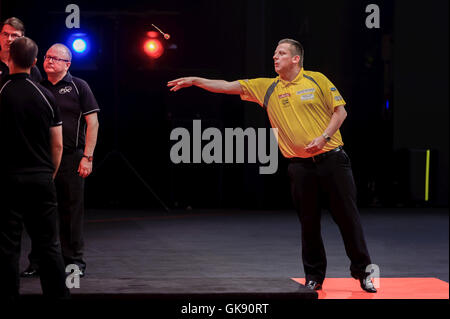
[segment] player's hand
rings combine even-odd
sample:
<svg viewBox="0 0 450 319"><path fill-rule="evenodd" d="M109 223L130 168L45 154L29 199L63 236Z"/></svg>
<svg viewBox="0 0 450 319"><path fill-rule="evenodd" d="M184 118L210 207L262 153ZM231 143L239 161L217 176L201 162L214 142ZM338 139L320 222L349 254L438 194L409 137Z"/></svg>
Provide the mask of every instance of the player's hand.
<svg viewBox="0 0 450 319"><path fill-rule="evenodd" d="M194 77L185 77L177 79L168 82L167 86L169 87L173 87L169 90L172 91L178 91L179 89L189 87L193 85L193 83Z"/></svg>
<svg viewBox="0 0 450 319"><path fill-rule="evenodd" d="M327 142L325 138L322 136L318 136L320 137L315 138L312 142L305 147L305 151L311 154L317 153L317 152L321 151Z"/></svg>
<svg viewBox="0 0 450 319"><path fill-rule="evenodd" d="M80 177L85 178L89 176L91 174L92 170L93 163L89 161L88 160L87 158L83 157L81 160L77 171Z"/></svg>

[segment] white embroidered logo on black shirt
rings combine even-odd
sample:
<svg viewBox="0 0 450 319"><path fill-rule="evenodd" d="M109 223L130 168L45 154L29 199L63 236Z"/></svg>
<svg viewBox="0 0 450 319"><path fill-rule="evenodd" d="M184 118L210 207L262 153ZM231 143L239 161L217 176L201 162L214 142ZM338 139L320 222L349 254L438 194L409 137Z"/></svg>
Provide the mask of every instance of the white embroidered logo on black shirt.
<svg viewBox="0 0 450 319"><path fill-rule="evenodd" d="M72 88L71 86L67 86L65 87L60 89L59 92L60 94L64 94L69 93L71 92Z"/></svg>

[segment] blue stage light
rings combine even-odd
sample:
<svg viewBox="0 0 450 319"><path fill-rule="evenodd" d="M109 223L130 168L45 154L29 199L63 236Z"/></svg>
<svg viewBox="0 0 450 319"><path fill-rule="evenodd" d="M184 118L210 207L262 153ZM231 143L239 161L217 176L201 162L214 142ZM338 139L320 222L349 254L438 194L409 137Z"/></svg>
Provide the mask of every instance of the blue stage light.
<svg viewBox="0 0 450 319"><path fill-rule="evenodd" d="M78 55L81 58L89 55L89 52L91 48L90 41L88 35L85 33L74 33L69 36L67 40L67 45L72 49L75 59Z"/></svg>
<svg viewBox="0 0 450 319"><path fill-rule="evenodd" d="M85 40L81 38L78 38L74 40L72 44L72 48L77 52L79 53L83 53L86 49L87 48L87 44Z"/></svg>

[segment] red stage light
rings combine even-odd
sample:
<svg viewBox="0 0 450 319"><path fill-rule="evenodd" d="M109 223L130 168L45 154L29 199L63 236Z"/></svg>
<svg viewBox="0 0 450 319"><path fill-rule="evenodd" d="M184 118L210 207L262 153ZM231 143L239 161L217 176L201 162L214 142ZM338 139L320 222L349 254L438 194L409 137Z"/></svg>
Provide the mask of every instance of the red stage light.
<svg viewBox="0 0 450 319"><path fill-rule="evenodd" d="M149 57L153 59L156 59L160 57L164 52L164 48L161 42L157 39L149 39L145 41L144 46L144 51L147 55Z"/></svg>

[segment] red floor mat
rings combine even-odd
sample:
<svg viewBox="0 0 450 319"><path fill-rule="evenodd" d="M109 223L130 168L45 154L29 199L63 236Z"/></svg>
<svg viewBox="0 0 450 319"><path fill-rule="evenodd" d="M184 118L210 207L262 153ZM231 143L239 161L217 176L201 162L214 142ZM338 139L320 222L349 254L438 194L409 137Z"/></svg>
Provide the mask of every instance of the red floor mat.
<svg viewBox="0 0 450 319"><path fill-rule="evenodd" d="M449 299L449 284L436 278L380 278L378 292L376 293L366 293L360 288L359 281L352 278L326 278L323 284L323 289L319 292L319 299ZM291 279L303 285L305 282L305 278L293 278Z"/></svg>

